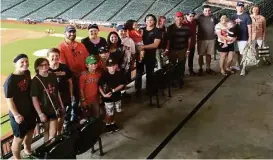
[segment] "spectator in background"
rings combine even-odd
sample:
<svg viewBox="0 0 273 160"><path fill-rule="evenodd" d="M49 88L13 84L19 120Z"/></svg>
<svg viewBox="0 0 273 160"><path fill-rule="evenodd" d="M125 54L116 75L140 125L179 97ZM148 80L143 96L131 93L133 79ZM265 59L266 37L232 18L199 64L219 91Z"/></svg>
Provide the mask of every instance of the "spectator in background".
<svg viewBox="0 0 273 160"><path fill-rule="evenodd" d="M177 64L177 67L174 74L177 81L177 83L174 83L175 87L176 87L178 83L181 89L182 88L184 84L183 78L184 78L185 67L186 57L189 52L186 51L190 51L191 39L192 36L190 28L188 25L183 24L184 18L184 14L181 12L176 12L175 15L175 23L169 26L168 28L167 37L169 46L168 47L170 51L168 55L169 59L172 64Z"/></svg>
<svg viewBox="0 0 273 160"><path fill-rule="evenodd" d="M106 46L107 44L106 40L104 39L106 38L100 37L98 36L99 32L99 28L97 24L92 24L88 25L88 30L89 36L81 40L81 41L84 45L88 51L89 55L96 55L96 57L97 57L99 53L98 54L98 49L103 46Z"/></svg>
<svg viewBox="0 0 273 160"><path fill-rule="evenodd" d="M33 104L39 116L40 120L43 124L44 128L44 142L46 142L51 139L55 137L57 135L58 127L58 119L62 116L64 112L64 108L59 91L59 86L58 84L56 75L53 73L48 73L49 67L49 63L47 59L43 58L38 58L35 62L34 67L36 74L35 76L32 80L31 89L31 93Z"/></svg>
<svg viewBox="0 0 273 160"><path fill-rule="evenodd" d="M75 98L75 100L73 103L71 113L71 121L75 121L77 118L76 112L79 105L80 96L79 91L79 77L81 73L82 72L86 70L85 65L85 59L89 56L88 52L83 44L76 41L75 42L76 36L76 30L74 26L70 25L69 25L65 27L65 31L64 36L65 34L65 40L59 45L60 55L60 63L66 64L68 67L72 72L73 94Z"/></svg>
<svg viewBox="0 0 273 160"><path fill-rule="evenodd" d="M133 40L129 37L127 35L127 28L123 25L119 25L117 28L119 36L121 39L121 44L123 45L123 49L124 53L123 59L121 67L124 71L126 84L127 82L128 84L131 80L131 73L133 64L135 61L135 52L136 54L135 48L135 44Z"/></svg>
<svg viewBox="0 0 273 160"><path fill-rule="evenodd" d="M85 61L87 69L87 70L82 73L80 77L79 88L80 88L81 102L81 106L88 111L90 115L97 118L100 114L99 97L98 91L99 93L98 84L99 79L101 76L101 74L98 69L98 66L96 58L95 58L93 54L92 56L88 56Z"/></svg>
<svg viewBox="0 0 273 160"><path fill-rule="evenodd" d="M58 86L61 97L63 104L67 111L70 111L72 102L74 102L75 96L74 98L73 94L72 74L69 68L64 64L60 63L60 50L56 48L52 48L48 50L47 54L47 58L49 62L50 66L49 67L49 73L53 73L55 74L57 78ZM64 120L64 116L68 117L67 118L67 121L69 121L71 115L68 115L71 113L66 113L68 114L64 115L58 119L58 135L62 133Z"/></svg>
<svg viewBox="0 0 273 160"><path fill-rule="evenodd" d="M187 51L188 55L188 63L189 75L196 75L196 74L193 69L193 64L195 51L196 39L196 30L197 26L195 18L196 13L192 10L186 13L186 19L184 20L184 24L188 26L189 26L189 27L191 31L191 36L192 34L191 38L190 49Z"/></svg>
<svg viewBox="0 0 273 160"><path fill-rule="evenodd" d="M9 111L10 122L14 137L11 145L11 149L14 159L21 159L20 153L21 151L21 146L24 142L24 152L27 156L31 154L31 147L33 132L36 125L36 119L37 115L35 112L30 95L31 77L29 69L28 71L29 63L27 55L23 54L20 54L15 57L13 61L15 68L14 72L8 76L4 84L4 92L8 107Z"/></svg>
<svg viewBox="0 0 273 160"><path fill-rule="evenodd" d="M165 25L166 25L166 17L164 16L159 16L158 20L157 27L159 30L161 36L161 40L156 53L157 67L159 69L161 69L163 64L163 56L165 56L165 53L169 51L167 49L166 51L167 42L166 38L167 29Z"/></svg>
<svg viewBox="0 0 273 160"><path fill-rule="evenodd" d="M123 46L121 43L121 40L117 32L113 31L109 33L107 38L107 42L109 49L110 54L110 58L114 59L118 66L117 69L120 70L121 68L121 67L123 60L124 55Z"/></svg>
<svg viewBox="0 0 273 160"><path fill-rule="evenodd" d="M221 74L225 76L227 76L227 72L228 72L232 73L231 66L232 61L234 52L234 43L236 39L234 30L233 28L229 28L228 23L227 15L222 15L220 18L220 22L215 26L215 30L217 34L218 38L217 45L217 49L220 55L220 64ZM233 35L232 37L228 36L228 34L232 34ZM233 23L232 21L231 23Z"/></svg>
<svg viewBox="0 0 273 160"><path fill-rule="evenodd" d="M206 72L209 74L216 74L216 72L211 69L211 63L212 55L214 54L215 50L215 37L216 37L214 29L217 22L216 18L211 14L211 7L208 5L204 5L203 8L203 12L197 19L198 32L197 33L197 47L199 56L198 60L200 69L198 74L201 76L203 73L203 66L204 62L203 57L204 55L206 58Z"/></svg>
<svg viewBox="0 0 273 160"><path fill-rule="evenodd" d="M137 95L141 95L142 81L142 77L144 70L144 64L146 68L146 91L148 95L152 95L154 91L153 86L153 77L156 60L156 50L160 44L160 40L161 36L159 31L156 27L157 20L155 16L152 14L148 14L145 18L146 27L144 28L143 29L143 41L144 45L141 46L141 50L145 52L143 59L143 61L137 61L137 70L135 82L136 93Z"/></svg>
<svg viewBox="0 0 273 160"><path fill-rule="evenodd" d="M256 44L260 47L261 47L265 39L266 31L266 20L264 16L260 15L260 7L258 5L254 5L250 10L251 14L250 16L252 20L252 35L251 37L255 44Z"/></svg>
<svg viewBox="0 0 273 160"><path fill-rule="evenodd" d="M116 70L117 63L112 59L108 59L106 65L107 65L107 69L108 71L103 73L99 81L99 90L103 98L103 101L105 105L106 116L105 117L105 121L107 132L111 133L119 130L119 128L116 123L114 116L115 108L117 112L121 112L121 90L124 86L124 81L123 74L119 71Z"/></svg>
<svg viewBox="0 0 273 160"><path fill-rule="evenodd" d="M235 68L233 69L240 70L240 64L241 58L240 54L243 55L243 51L246 45L251 42L252 37L250 36L252 35L251 26L252 22L250 16L246 13L244 11L244 2L239 1L237 4L236 9L237 13L232 16L232 20L236 23L236 32L238 33L237 36L237 42L235 42L235 51L241 53L236 55L238 56L237 59L236 66L232 67ZM243 70L240 75L244 76L245 74L245 70Z"/></svg>

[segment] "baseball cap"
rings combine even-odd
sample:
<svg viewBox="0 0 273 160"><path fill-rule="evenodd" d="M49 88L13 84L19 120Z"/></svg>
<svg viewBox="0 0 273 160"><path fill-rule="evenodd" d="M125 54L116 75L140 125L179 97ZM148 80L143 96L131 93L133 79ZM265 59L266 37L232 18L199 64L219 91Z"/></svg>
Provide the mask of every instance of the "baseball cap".
<svg viewBox="0 0 273 160"><path fill-rule="evenodd" d="M184 13L187 15L193 14L195 15L197 14L193 11L195 10L189 10Z"/></svg>
<svg viewBox="0 0 273 160"><path fill-rule="evenodd" d="M106 62L106 66L113 66L117 63L113 60L115 59L109 58Z"/></svg>
<svg viewBox="0 0 273 160"><path fill-rule="evenodd" d="M178 12L175 13L175 17L183 17L184 16L183 12L178 11Z"/></svg>
<svg viewBox="0 0 273 160"><path fill-rule="evenodd" d="M88 26L88 30L93 28L99 30L99 28L97 24L91 24L89 25Z"/></svg>
<svg viewBox="0 0 273 160"><path fill-rule="evenodd" d="M237 6L244 7L244 2L240 1L237 3Z"/></svg>
<svg viewBox="0 0 273 160"><path fill-rule="evenodd" d="M65 32L69 32L73 31L76 32L76 28L72 25L69 25L65 27Z"/></svg>
<svg viewBox="0 0 273 160"><path fill-rule="evenodd" d="M95 64L97 62L96 58L92 55L90 56L88 56L85 61L86 64Z"/></svg>
<svg viewBox="0 0 273 160"><path fill-rule="evenodd" d="M99 54L101 54L105 53L109 51L108 46L102 46L104 47L100 47L98 50Z"/></svg>
<svg viewBox="0 0 273 160"><path fill-rule="evenodd" d="M122 30L127 30L126 26L122 25L120 25L117 27L117 31Z"/></svg>

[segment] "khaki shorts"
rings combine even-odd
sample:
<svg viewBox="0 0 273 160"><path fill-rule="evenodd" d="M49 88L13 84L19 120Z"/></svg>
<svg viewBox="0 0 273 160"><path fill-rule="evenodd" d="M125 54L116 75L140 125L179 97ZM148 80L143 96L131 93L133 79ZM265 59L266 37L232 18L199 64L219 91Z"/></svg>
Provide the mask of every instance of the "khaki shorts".
<svg viewBox="0 0 273 160"><path fill-rule="evenodd" d="M213 55L215 52L215 40L198 40L197 45L198 54L201 55L208 55L206 54Z"/></svg>
<svg viewBox="0 0 273 160"><path fill-rule="evenodd" d="M178 61L178 62L182 62L184 59L185 61L187 49L183 49L181 50L174 50L170 51L170 53L168 55L170 62L174 63Z"/></svg>

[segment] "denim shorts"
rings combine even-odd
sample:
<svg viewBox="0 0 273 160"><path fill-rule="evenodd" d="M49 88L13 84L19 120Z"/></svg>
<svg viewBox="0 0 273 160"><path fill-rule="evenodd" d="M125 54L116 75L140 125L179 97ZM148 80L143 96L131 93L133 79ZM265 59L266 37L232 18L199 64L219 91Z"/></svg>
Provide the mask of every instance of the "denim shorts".
<svg viewBox="0 0 273 160"><path fill-rule="evenodd" d="M19 124L16 122L14 116L10 116L10 122L14 136L20 138L24 138L26 136L27 132L34 129L36 125L36 118L34 117L24 117L24 121Z"/></svg>

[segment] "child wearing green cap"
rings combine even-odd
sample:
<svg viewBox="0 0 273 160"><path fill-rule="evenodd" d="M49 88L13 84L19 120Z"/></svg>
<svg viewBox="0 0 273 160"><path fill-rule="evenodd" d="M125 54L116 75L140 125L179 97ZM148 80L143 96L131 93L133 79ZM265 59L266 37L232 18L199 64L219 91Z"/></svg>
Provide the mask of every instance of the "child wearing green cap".
<svg viewBox="0 0 273 160"><path fill-rule="evenodd" d="M87 70L82 73L80 77L79 87L80 87L81 106L89 113L86 113L90 116L97 117L99 117L100 113L99 106L98 82L101 76L100 72L98 70L98 66L96 58L92 55L86 58L85 62L87 69Z"/></svg>

